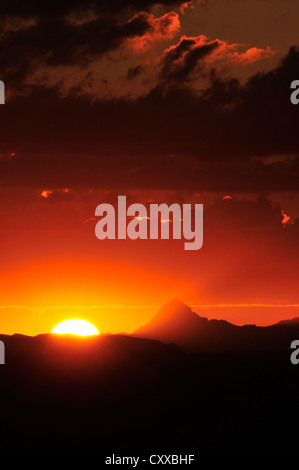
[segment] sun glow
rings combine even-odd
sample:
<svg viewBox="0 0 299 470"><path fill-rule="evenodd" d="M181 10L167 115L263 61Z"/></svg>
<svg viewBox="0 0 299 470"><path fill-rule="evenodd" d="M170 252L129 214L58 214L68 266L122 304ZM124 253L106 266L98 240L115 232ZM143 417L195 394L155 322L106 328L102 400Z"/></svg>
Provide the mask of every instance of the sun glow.
<svg viewBox="0 0 299 470"><path fill-rule="evenodd" d="M51 333L58 334L71 334L83 336L92 335L98 335L99 331L90 323L84 320L78 319L70 319L64 321L60 323L55 326Z"/></svg>

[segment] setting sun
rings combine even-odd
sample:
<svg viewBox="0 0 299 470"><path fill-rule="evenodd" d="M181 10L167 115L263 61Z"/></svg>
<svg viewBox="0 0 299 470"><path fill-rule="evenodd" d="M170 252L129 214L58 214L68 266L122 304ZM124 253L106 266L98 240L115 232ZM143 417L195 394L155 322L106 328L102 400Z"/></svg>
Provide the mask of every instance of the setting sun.
<svg viewBox="0 0 299 470"><path fill-rule="evenodd" d="M98 335L99 331L95 327L95 326L88 322L84 320L78 319L70 319L64 321L60 323L55 326L51 333L58 334L71 334L83 336L92 335Z"/></svg>

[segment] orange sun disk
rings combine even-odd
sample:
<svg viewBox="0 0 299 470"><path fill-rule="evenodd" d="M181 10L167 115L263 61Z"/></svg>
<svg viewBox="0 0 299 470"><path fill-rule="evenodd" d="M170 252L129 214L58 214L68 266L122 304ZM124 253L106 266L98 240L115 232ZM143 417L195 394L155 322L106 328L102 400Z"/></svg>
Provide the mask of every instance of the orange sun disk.
<svg viewBox="0 0 299 470"><path fill-rule="evenodd" d="M89 322L84 320L78 319L69 319L57 324L51 332L53 334L69 334L82 336L99 335L99 332L96 327Z"/></svg>

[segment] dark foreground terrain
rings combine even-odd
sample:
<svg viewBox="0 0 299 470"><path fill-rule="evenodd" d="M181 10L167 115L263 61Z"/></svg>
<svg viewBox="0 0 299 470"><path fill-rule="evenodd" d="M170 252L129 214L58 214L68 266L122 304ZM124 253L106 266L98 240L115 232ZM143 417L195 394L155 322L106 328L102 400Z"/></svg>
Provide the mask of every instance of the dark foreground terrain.
<svg viewBox="0 0 299 470"><path fill-rule="evenodd" d="M6 346L6 364L0 366L0 403L1 409L0 432L0 449L98 449L102 451L121 452L131 449L153 452L157 450L195 453L202 450L215 449L289 449L297 447L297 423L299 419L299 366L291 365L289 349L274 351L228 352L187 354L174 345L166 345L156 341L119 335L95 337L91 339L48 335L33 337L15 336L0 336Z"/></svg>

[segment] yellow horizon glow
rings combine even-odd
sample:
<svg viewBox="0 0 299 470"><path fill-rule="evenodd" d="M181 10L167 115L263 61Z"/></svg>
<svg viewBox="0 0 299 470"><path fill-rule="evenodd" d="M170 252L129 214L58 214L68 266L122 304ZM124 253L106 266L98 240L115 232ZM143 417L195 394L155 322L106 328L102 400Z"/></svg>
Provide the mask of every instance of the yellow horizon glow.
<svg viewBox="0 0 299 470"><path fill-rule="evenodd" d="M89 322L84 320L78 319L69 319L57 324L51 332L51 334L71 334L83 336L92 335L99 335L99 332L96 327Z"/></svg>

